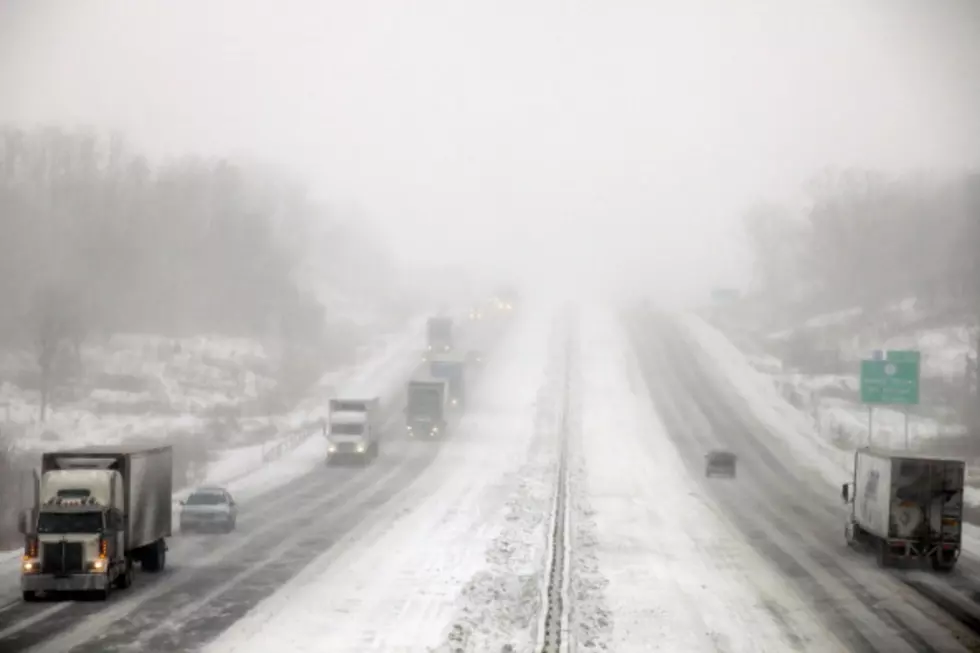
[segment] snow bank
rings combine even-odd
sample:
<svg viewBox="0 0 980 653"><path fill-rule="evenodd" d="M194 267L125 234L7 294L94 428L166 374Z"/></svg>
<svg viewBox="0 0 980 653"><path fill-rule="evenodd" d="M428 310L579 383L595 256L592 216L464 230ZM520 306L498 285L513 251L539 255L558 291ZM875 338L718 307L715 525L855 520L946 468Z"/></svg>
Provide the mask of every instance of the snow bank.
<svg viewBox="0 0 980 653"><path fill-rule="evenodd" d="M436 459L415 482L332 545L330 549L211 644L206 651L217 653L282 650L300 653L307 651L421 651L443 642L450 650L501 651L501 644L525 636L513 627L518 622L526 625L534 618L524 599L537 593L533 571L541 567L540 550L522 544L527 538L544 540L535 522L519 516L538 504L518 501L544 481L537 475L524 475L518 466L535 436L535 397L542 380L549 331L547 320L532 319L500 347L501 355L489 361L470 405L453 438L441 444ZM482 621L513 613L513 618L493 629ZM466 632L466 642L459 642L457 635ZM538 488L529 495L543 494Z"/></svg>
<svg viewBox="0 0 980 653"><path fill-rule="evenodd" d="M588 343L582 361L581 432L572 453L585 474L571 486L576 494L574 522L572 624L580 650L630 652L654 650L681 651L729 650L734 651L841 651L842 647L785 580L743 537L686 471L686 467L654 409L626 338L614 317L600 310L591 310L583 321L583 341Z"/></svg>

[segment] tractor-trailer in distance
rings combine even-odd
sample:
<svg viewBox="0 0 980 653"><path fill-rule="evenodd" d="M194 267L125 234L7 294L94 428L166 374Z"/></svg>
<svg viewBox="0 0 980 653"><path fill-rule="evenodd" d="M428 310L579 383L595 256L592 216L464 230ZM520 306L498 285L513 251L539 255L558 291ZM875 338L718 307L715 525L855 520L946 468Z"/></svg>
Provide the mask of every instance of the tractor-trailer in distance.
<svg viewBox="0 0 980 653"><path fill-rule="evenodd" d="M379 455L382 427L381 400L377 397L362 399L330 399L328 408L329 414L323 430L328 442L327 464L333 464L347 461L356 462L364 462Z"/></svg>
<svg viewBox="0 0 980 653"><path fill-rule="evenodd" d="M961 549L963 501L966 467L962 460L881 452L866 448L855 451L853 480L842 487L842 499L851 507L844 531L849 546L868 545L876 552L879 566L886 567L903 558L929 560L936 571L951 571L955 565Z"/></svg>
<svg viewBox="0 0 980 653"><path fill-rule="evenodd" d="M407 385L405 414L406 422L406 427L409 437L421 439L434 439L446 435L448 424L447 418L449 399L448 383L442 379L428 378L410 380Z"/></svg>
<svg viewBox="0 0 980 653"><path fill-rule="evenodd" d="M446 316L438 316L436 317L430 317L427 322L426 340L426 353L423 357L423 360L427 360L437 353L444 353L454 350L453 318Z"/></svg>
<svg viewBox="0 0 980 653"><path fill-rule="evenodd" d="M450 353L434 356L429 362L429 373L434 378L444 379L448 383L449 403L455 408L461 408L465 405L466 395L467 355Z"/></svg>
<svg viewBox="0 0 980 653"><path fill-rule="evenodd" d="M90 447L42 454L41 475L35 483L35 506L21 513L18 526L25 535L25 552L22 563L21 584L24 600L33 601L39 593L93 591L104 601L114 587L125 588L132 584L136 562L149 573L163 571L166 560L166 538L172 534L172 450L170 446L136 446L114 445Z"/></svg>

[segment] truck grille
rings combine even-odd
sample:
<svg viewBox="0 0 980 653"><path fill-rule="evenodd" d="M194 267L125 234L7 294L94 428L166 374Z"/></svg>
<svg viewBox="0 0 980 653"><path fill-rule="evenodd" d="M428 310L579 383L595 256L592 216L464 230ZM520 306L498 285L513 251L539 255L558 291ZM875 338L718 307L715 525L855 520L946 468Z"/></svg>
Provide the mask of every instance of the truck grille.
<svg viewBox="0 0 980 653"><path fill-rule="evenodd" d="M44 543L42 549L41 572L48 574L67 574L84 572L83 543L71 542L58 542L56 543Z"/></svg>

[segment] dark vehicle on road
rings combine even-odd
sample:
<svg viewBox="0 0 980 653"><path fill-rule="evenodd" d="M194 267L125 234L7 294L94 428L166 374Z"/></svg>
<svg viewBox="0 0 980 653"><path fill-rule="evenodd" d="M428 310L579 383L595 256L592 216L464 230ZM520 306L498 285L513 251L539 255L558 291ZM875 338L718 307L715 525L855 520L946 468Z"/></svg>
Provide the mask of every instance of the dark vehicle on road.
<svg viewBox="0 0 980 653"><path fill-rule="evenodd" d="M726 451L717 450L709 452L706 456L706 465L705 476L710 478L717 476L732 478L736 477L736 454Z"/></svg>

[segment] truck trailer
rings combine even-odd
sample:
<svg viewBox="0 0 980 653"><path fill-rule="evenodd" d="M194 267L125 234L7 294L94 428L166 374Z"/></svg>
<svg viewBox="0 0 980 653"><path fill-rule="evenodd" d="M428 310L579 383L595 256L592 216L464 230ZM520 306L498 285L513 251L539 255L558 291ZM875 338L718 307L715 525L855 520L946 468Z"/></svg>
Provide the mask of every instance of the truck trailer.
<svg viewBox="0 0 980 653"><path fill-rule="evenodd" d="M948 572L954 568L961 549L963 500L965 477L965 463L960 460L881 452L866 448L855 451L853 481L842 485L842 500L851 506L845 528L845 537L849 546L869 545L876 553L879 566L886 567L901 559L928 560L936 571Z"/></svg>
<svg viewBox="0 0 980 653"><path fill-rule="evenodd" d="M467 356L463 355L457 355L450 353L433 357L429 362L429 372L432 377L446 380L448 385L449 403L453 408L461 408L465 405L466 395Z"/></svg>
<svg viewBox="0 0 980 653"><path fill-rule="evenodd" d="M446 435L448 427L447 419L449 400L448 384L444 379L430 378L410 380L407 386L407 401L405 410L407 434L410 438L423 439L436 439Z"/></svg>
<svg viewBox="0 0 980 653"><path fill-rule="evenodd" d="M323 430L328 442L327 464L330 465L347 461L361 463L365 463L379 454L382 425L380 397L363 399L331 399L329 403L329 415Z"/></svg>
<svg viewBox="0 0 980 653"><path fill-rule="evenodd" d="M136 561L147 572L160 572L165 568L167 548L165 538L172 536L172 450L170 446L134 446L117 445L92 447L42 454L41 472L35 486L35 503L33 509L20 513L19 528L25 536L25 552L22 563L21 584L24 600L33 601L39 593L86 591L95 593L103 600L108 598L113 587L122 589L131 586Z"/></svg>

